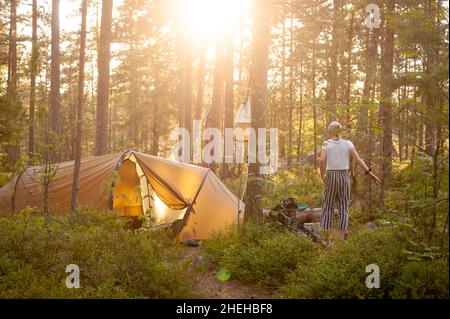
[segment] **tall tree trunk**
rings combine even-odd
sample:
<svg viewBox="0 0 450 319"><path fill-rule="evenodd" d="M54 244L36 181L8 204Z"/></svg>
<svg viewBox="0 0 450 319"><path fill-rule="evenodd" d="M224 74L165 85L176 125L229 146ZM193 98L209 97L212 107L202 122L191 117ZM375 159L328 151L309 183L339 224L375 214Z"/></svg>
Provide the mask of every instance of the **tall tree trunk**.
<svg viewBox="0 0 450 319"><path fill-rule="evenodd" d="M380 32L380 28L371 29L367 28L367 32L365 54L365 77L363 87L361 106L358 115L357 127L358 137L359 137L356 142L360 145L360 153L365 161L370 166L372 159L372 153L373 143L371 142L372 138L372 129L370 124L371 120L371 112L369 112L369 105L373 103L372 94L376 74L377 60L378 62L377 55ZM361 185L360 190L363 198L368 208L368 213L370 217L373 200L371 184L363 182Z"/></svg>
<svg viewBox="0 0 450 319"><path fill-rule="evenodd" d="M289 115L290 107L291 106L287 106L286 95L286 19L283 14L282 21L281 49L281 84L280 91L281 95L280 100L280 110L283 115L287 111ZM288 146L288 150L286 153L286 133L285 128L286 122L282 116L280 119L279 126L276 126L281 128L281 136L279 141L281 146L280 153L279 152L280 157L285 157L288 152L287 157L289 157L289 144ZM289 130L293 127L291 121L289 121L288 126L287 134L289 134Z"/></svg>
<svg viewBox="0 0 450 319"><path fill-rule="evenodd" d="M39 56L38 52L37 39L37 21L38 17L37 4L37 0L32 0L32 47L31 51L30 72L30 90L29 113L29 128L28 149L28 153L33 156L35 149L35 113L36 95L35 97L36 89L36 81L38 61Z"/></svg>
<svg viewBox="0 0 450 319"><path fill-rule="evenodd" d="M380 202L383 204L385 193L388 190L390 183L392 171L392 154L393 150L392 139L392 119L393 115L392 104L392 100L393 84L392 86L393 74L394 46L394 28L391 20L385 21L384 36L384 41L382 49L382 56L381 73L384 79L381 83L380 91L381 95L380 108L380 119L382 131L381 155L382 159L381 172L381 185ZM395 15L395 0L387 0L386 8L390 15Z"/></svg>
<svg viewBox="0 0 450 319"><path fill-rule="evenodd" d="M316 93L316 48L315 39L313 39L312 48L312 68L311 72L312 74L311 79L312 87L312 91L313 117L313 132L314 158L314 167L317 171L318 166L318 162L317 141L317 116Z"/></svg>
<svg viewBox="0 0 450 319"><path fill-rule="evenodd" d="M300 73L299 80L300 82L299 87L300 91L299 102L299 121L298 132L297 151L297 161L299 164L301 160L302 146L302 139L303 119L303 91L304 87L303 80L303 60L300 64Z"/></svg>
<svg viewBox="0 0 450 319"><path fill-rule="evenodd" d="M222 44L221 41L217 41L216 46L216 57L214 73L213 80L213 88L211 106L206 116L205 121L205 128L214 128L221 129L222 108L222 104L224 87L224 55L225 55L223 42ZM209 167L214 168L217 166L214 164ZM205 140L206 145L211 140Z"/></svg>
<svg viewBox="0 0 450 319"><path fill-rule="evenodd" d="M77 102L77 78L70 76L68 80L68 86L71 88L75 87L75 89L70 89L69 101L69 110L68 119L71 124L69 129L70 131L70 141L66 141L67 145L70 145L68 153L68 157L72 159L75 157L76 132L76 124ZM67 73L71 75L77 67L73 67L71 62L68 67Z"/></svg>
<svg viewBox="0 0 450 319"><path fill-rule="evenodd" d="M55 134L51 138L52 143L59 144L60 132L61 127L60 126L61 109L60 104L60 47L59 49L60 41L59 8L60 0L52 0L51 34L51 75L50 98L50 104L51 122L50 120L52 134ZM58 161L60 156L59 151L59 145L56 145L56 150L55 150L51 160L54 162Z"/></svg>
<svg viewBox="0 0 450 319"><path fill-rule="evenodd" d="M289 112L288 145L288 154L287 163L289 167L292 163L293 143L293 118L294 102L293 83L294 85L293 72L294 68L293 67L293 13L292 2L291 4L290 21L289 34L290 32L289 45L289 75L290 79L289 88L289 107L288 114ZM301 128L298 133L301 134Z"/></svg>
<svg viewBox="0 0 450 319"><path fill-rule="evenodd" d="M177 123L179 127L184 127L184 110L185 96L184 91L185 83L184 85L185 75L185 65L184 61L185 57L185 46L186 44L184 38L185 35L183 31L186 27L178 23L175 25L176 29L176 47L177 65L179 69L177 73L178 83L176 89L176 98L178 110L177 119Z"/></svg>
<svg viewBox="0 0 450 319"><path fill-rule="evenodd" d="M17 94L16 89L17 91L17 0L10 0L10 23L9 36L8 59L8 68L7 89L7 93L13 100Z"/></svg>
<svg viewBox="0 0 450 319"><path fill-rule="evenodd" d="M190 36L185 36L187 37L185 41L184 50L184 82L183 80L184 86L184 127L189 133L192 137L192 68L193 58L192 45L192 41Z"/></svg>
<svg viewBox="0 0 450 319"><path fill-rule="evenodd" d="M184 70L184 66L183 59L181 56L181 61L179 61L180 68L178 76L179 80L179 82L176 90L177 98L177 104L178 110L177 119L177 123L179 127L183 127L184 123Z"/></svg>
<svg viewBox="0 0 450 319"><path fill-rule="evenodd" d="M113 101L112 112L112 116L111 129L110 127L111 133L111 137L112 141L111 142L112 148L112 152L116 152L118 151L117 146L117 138L116 140L117 132L117 101L115 100Z"/></svg>
<svg viewBox="0 0 450 319"><path fill-rule="evenodd" d="M9 99L9 103L11 103L11 108L15 108L19 106L17 102L18 101L17 96L17 7L18 3L17 0L10 0L10 21L9 36L8 59L8 66L7 89L7 94ZM16 162L20 155L20 151L19 140L13 145L8 146L8 162L12 165Z"/></svg>
<svg viewBox="0 0 450 319"><path fill-rule="evenodd" d="M425 149L427 154L432 157L432 198L434 202L438 201L442 170L440 174L441 166L440 154L444 142L442 126L445 120L439 118L440 114L446 114L445 105L442 100L442 96L439 91L439 87L444 85L440 83L435 83L436 69L438 68L440 55L439 46L434 42L429 42L425 47L424 61L423 61L426 80L433 84L428 86L424 92L425 101L427 105L428 111L425 117ZM441 27L442 22L438 12L440 6L439 1L427 1L425 4L425 13L428 21L436 27ZM436 228L438 224L438 211L436 205L433 205L430 210L430 217L431 215L429 238L433 237L436 232Z"/></svg>
<svg viewBox="0 0 450 319"><path fill-rule="evenodd" d="M224 60L224 75L225 83L224 118L224 124L226 128L233 128L233 119L234 93L233 89L234 85L234 45L233 41L234 39L233 34L231 30L227 36Z"/></svg>
<svg viewBox="0 0 450 319"><path fill-rule="evenodd" d="M246 53L245 46L244 48L245 26L245 22L243 18L240 23L239 30L239 55L238 53L239 58L238 67L237 65L238 71L238 77L237 82L238 86L237 89L238 101L242 101L243 99L248 97L248 83L242 84L245 82L243 78L244 68L244 57Z"/></svg>
<svg viewBox="0 0 450 319"><path fill-rule="evenodd" d="M257 128L265 128L265 120L264 115L268 97L267 79L268 71L268 58L270 42L270 2L265 0L253 0L254 8L252 40L252 65L251 74L250 93L252 106L251 110L252 126L257 132ZM249 172L250 178L244 200L246 204L246 211L245 218L256 218L257 220L261 218L261 212L259 202L263 186L258 178L259 174L260 163L258 161L249 164Z"/></svg>
<svg viewBox="0 0 450 319"><path fill-rule="evenodd" d="M95 149L95 155L102 155L107 153L108 140L108 115L109 93L110 63L110 49L112 34L112 20L113 0L102 0L101 26L98 50L98 75L97 98L96 138Z"/></svg>
<svg viewBox="0 0 450 319"><path fill-rule="evenodd" d="M399 163L406 159L405 156L405 144L407 144L407 133L408 107L407 103L408 95L407 86L402 86L404 87L399 87L399 91L400 103L399 102L400 110L399 119L400 121L398 129L400 133L398 137L398 143ZM401 59L403 63L403 72L408 72L406 59Z"/></svg>
<svg viewBox="0 0 450 319"><path fill-rule="evenodd" d="M130 90L128 96L128 106L131 112L129 113L131 114L129 124L128 126L129 138L133 143L133 147L138 147L138 133L139 129L138 116L137 114L138 110L139 92L138 79L137 75L130 78ZM130 39L129 46L129 52L131 57L132 65L136 65L138 59L138 55L136 47L137 45L134 39Z"/></svg>
<svg viewBox="0 0 450 319"><path fill-rule="evenodd" d="M160 123L161 121L160 110L159 91L161 90L160 85L159 75L158 71L153 71L154 86L155 88L153 92L152 98L153 104L152 102L153 107L152 122L152 135L151 150L151 154L158 157L159 149L159 145ZM152 60L152 64L155 65L155 60Z"/></svg>
<svg viewBox="0 0 450 319"><path fill-rule="evenodd" d="M336 109L337 99L338 73L338 59L340 38L339 37L340 32L341 10L342 5L341 0L333 0L332 27L332 37L330 47L330 64L328 76L327 87L327 101L329 106L327 112L326 121L329 122L332 120L337 119Z"/></svg>
<svg viewBox="0 0 450 319"><path fill-rule="evenodd" d="M82 130L84 99L84 78L85 58L86 36L86 21L88 0L82 0L81 11L81 21L80 44L79 64L78 83L77 106L76 132L75 151L75 158L73 179L72 192L71 207L72 213L76 211L78 203L79 183L82 152Z"/></svg>
<svg viewBox="0 0 450 319"><path fill-rule="evenodd" d="M196 98L196 104L194 114L194 119L196 120L200 120L202 115L204 99L205 74L205 66L206 62L205 49L204 41L202 39L199 55L198 77L197 82L198 82Z"/></svg>
<svg viewBox="0 0 450 319"><path fill-rule="evenodd" d="M380 32L378 27L372 30L367 28L366 48L365 59L365 76L363 88L363 96L362 107L359 114L358 124L360 129L367 133L368 126L367 121L368 113L368 109L367 104L372 103L371 98L371 89L372 89L376 73L377 57L377 51Z"/></svg>
<svg viewBox="0 0 450 319"><path fill-rule="evenodd" d="M228 30L225 41L226 41L224 61L224 70L225 88L224 111L224 128L233 128L233 123L234 91L234 34L233 30ZM228 175L228 164L224 163L222 167L222 176L225 177Z"/></svg>
<svg viewBox="0 0 450 319"><path fill-rule="evenodd" d="M347 127L349 126L351 121L350 112L351 97L352 75L352 55L353 41L354 15L354 11L352 11L351 14L348 36L348 46L347 50L348 54L347 63L347 74L346 95L345 93L346 99L347 115L346 117Z"/></svg>
<svg viewBox="0 0 450 319"><path fill-rule="evenodd" d="M427 154L433 157L437 146L436 138L437 128L435 116L434 114L439 114L437 109L439 94L439 87L436 85L432 85L427 87L424 93L424 99L430 111L425 116L425 149ZM430 82L434 82L433 76L434 68L436 68L436 61L439 57L439 50L435 45L430 42L425 46L424 62L423 60L425 76ZM436 1L431 0L425 2L425 13L428 21L436 25L440 24L437 12L437 5Z"/></svg>

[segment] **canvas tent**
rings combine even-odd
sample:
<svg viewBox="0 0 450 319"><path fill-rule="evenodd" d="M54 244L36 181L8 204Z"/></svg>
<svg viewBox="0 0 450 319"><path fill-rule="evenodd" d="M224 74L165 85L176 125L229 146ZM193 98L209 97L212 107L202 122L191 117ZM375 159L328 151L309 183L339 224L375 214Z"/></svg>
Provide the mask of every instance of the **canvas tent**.
<svg viewBox="0 0 450 319"><path fill-rule="evenodd" d="M206 239L212 231L223 229L227 225L236 223L243 218L244 206L227 188L210 169L177 162L137 152L132 149L126 152L89 158L82 160L80 174L79 204L89 204L100 210L111 209L115 211L121 216L138 216L150 214L157 225L167 224L178 221L178 236L179 240L194 239ZM43 167L30 167L17 176L9 183L0 189L0 215L16 212L28 206L43 209L43 188L39 181ZM49 186L49 206L52 213L67 213L70 209L74 161L58 163L56 173Z"/></svg>

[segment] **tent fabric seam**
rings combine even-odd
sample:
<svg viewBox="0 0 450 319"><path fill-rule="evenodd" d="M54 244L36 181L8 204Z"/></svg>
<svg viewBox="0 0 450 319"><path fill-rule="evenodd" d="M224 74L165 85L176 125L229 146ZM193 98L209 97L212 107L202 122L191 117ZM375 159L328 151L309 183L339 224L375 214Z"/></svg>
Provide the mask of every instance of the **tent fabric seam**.
<svg viewBox="0 0 450 319"><path fill-rule="evenodd" d="M197 191L194 197L191 205L193 206L195 203L200 192L203 187L206 180L206 178L208 174L211 170L212 169L208 169L208 170L203 177L203 178Z"/></svg>

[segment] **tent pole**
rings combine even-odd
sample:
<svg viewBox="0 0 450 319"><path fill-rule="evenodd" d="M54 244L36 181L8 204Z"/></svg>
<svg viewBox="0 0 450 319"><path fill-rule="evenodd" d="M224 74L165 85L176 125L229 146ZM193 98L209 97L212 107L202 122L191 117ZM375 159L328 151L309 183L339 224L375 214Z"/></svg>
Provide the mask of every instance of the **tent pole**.
<svg viewBox="0 0 450 319"><path fill-rule="evenodd" d="M238 194L237 212L237 225L238 231L240 228L240 199L239 197L241 193L242 184L242 180L244 169L245 161L244 161L241 166L240 178Z"/></svg>
<svg viewBox="0 0 450 319"><path fill-rule="evenodd" d="M243 164L242 162L241 170L239 187L238 198L238 210L237 215L238 213L237 222L238 231L240 228L240 216L241 212L240 208L240 204L243 200L243 198L245 194L247 186L248 180L249 168L247 164L247 169L245 175L245 183L243 189L242 188L242 180L246 161L244 160ZM248 155L246 154L245 158L247 161L248 163ZM241 193L241 188L242 190L242 196Z"/></svg>

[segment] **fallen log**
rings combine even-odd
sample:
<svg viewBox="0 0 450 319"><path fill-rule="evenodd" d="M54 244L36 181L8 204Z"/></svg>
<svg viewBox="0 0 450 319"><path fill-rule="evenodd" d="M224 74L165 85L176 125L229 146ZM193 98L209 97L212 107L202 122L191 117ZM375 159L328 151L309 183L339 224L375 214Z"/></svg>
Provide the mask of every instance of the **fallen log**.
<svg viewBox="0 0 450 319"><path fill-rule="evenodd" d="M295 216L297 220L300 224L318 222L320 219L320 217L322 210L321 208L306 208L308 209L301 210L297 210Z"/></svg>

